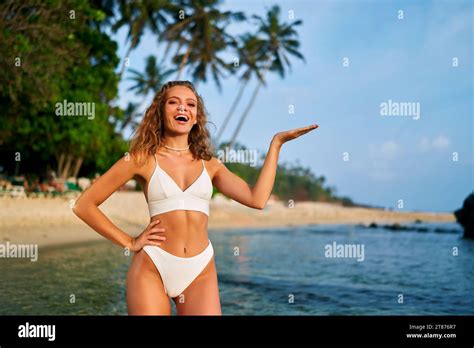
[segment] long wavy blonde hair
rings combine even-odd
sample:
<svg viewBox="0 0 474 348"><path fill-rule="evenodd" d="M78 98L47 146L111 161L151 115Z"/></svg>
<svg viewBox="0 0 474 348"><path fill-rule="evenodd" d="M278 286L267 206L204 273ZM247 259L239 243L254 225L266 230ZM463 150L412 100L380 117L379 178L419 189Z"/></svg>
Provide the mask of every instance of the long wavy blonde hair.
<svg viewBox="0 0 474 348"><path fill-rule="evenodd" d="M170 81L163 85L156 94L151 105L147 109L144 116L135 133L130 146L130 153L138 164L145 164L147 156L154 155L159 148L163 145L164 129L164 110L166 93L171 88L177 86L184 86L190 89L196 95L197 101L197 122L192 128L188 137L188 141L193 158L209 160L213 155L212 145L210 141L210 135L206 125L208 123L206 110L202 98L197 92L193 84L188 81Z"/></svg>

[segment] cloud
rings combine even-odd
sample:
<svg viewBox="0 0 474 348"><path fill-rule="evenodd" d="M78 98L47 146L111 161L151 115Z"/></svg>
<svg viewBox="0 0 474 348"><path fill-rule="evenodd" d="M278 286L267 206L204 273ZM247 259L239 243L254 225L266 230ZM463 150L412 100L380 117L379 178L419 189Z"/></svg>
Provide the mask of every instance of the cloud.
<svg viewBox="0 0 474 348"><path fill-rule="evenodd" d="M396 142L392 140L388 140L380 145L369 144L369 155L370 165L369 176L375 180L384 181L388 181L392 180L396 177L395 172L396 161L393 160L401 153L401 149L400 145Z"/></svg>
<svg viewBox="0 0 474 348"><path fill-rule="evenodd" d="M394 141L387 141L383 143L380 150L381 154L389 158L392 158L397 156L400 152L400 146Z"/></svg>
<svg viewBox="0 0 474 348"><path fill-rule="evenodd" d="M422 45L424 50L431 52L440 52L439 47L444 47L446 52L446 47L459 39L463 34L468 36L471 31L472 19L472 11L467 3L465 8L457 9L451 9L450 16L446 16L447 3L440 2L438 3L434 3L429 17L429 21L426 25L428 34Z"/></svg>
<svg viewBox="0 0 474 348"><path fill-rule="evenodd" d="M424 152L429 150L431 146L430 143L429 139L425 137L423 137L420 141L418 147L420 151Z"/></svg>
<svg viewBox="0 0 474 348"><path fill-rule="evenodd" d="M392 140L388 140L390 141L386 141L380 145L369 144L369 155L372 160L387 159L392 159L398 156L401 152L401 148L399 144Z"/></svg>
<svg viewBox="0 0 474 348"><path fill-rule="evenodd" d="M432 143L432 146L435 148L442 149L447 148L450 144L450 142L448 138L442 135L440 135L434 139Z"/></svg>
<svg viewBox="0 0 474 348"><path fill-rule="evenodd" d="M446 136L442 135L438 135L438 136L430 140L429 138L425 137L423 137L420 141L418 145L418 149L423 152L425 152L433 150L441 150L446 148L450 146L450 141Z"/></svg>

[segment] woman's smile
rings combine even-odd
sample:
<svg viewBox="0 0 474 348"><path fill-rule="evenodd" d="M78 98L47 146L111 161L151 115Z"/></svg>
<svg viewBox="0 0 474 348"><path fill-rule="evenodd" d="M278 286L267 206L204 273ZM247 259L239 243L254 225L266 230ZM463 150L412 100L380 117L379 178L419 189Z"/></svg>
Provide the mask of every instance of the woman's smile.
<svg viewBox="0 0 474 348"><path fill-rule="evenodd" d="M189 117L183 114L178 114L173 118L180 124L185 124L189 121Z"/></svg>

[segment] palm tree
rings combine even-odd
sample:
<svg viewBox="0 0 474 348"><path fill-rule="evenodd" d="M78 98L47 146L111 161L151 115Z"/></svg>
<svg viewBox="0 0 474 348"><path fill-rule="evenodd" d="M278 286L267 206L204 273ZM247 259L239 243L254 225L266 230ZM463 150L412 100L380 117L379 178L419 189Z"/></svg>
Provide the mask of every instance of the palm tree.
<svg viewBox="0 0 474 348"><path fill-rule="evenodd" d="M266 20L256 15L252 16L257 22L259 26L258 31L263 37L261 38L262 42L261 51L269 55L263 54L260 56L266 60L262 74L262 81L266 71L277 71L282 79L285 74L284 62L291 72L291 66L288 54L295 56L305 62L303 55L298 50L300 44L297 38L297 34L295 27L302 24L302 20L298 20L291 23L280 23L279 19L280 9L278 5L274 5L267 13ZM230 147L232 147L241 129L246 118L256 99L256 97L262 84L261 80L259 80L247 107L243 113L235 130L231 138Z"/></svg>
<svg viewBox="0 0 474 348"><path fill-rule="evenodd" d="M136 123L135 119L139 116L138 109L139 104L137 103L129 102L125 110L124 111L124 119L120 126L120 132L122 132L128 124L131 124Z"/></svg>
<svg viewBox="0 0 474 348"><path fill-rule="evenodd" d="M91 0L90 3L92 7L101 11L104 17L102 21L91 21L91 25L92 25L99 29L107 28L112 26L112 21L114 17L115 5L115 0Z"/></svg>
<svg viewBox="0 0 474 348"><path fill-rule="evenodd" d="M131 41L124 58L125 59L129 56L130 52L138 46L145 29L149 29L159 37L160 33L165 27L169 25L168 16L172 15L177 12L177 6L171 3L167 0L156 0L152 1L142 0L133 1L119 0L118 6L121 17L112 25L112 31L115 33L123 26L127 25L129 29L126 38L126 42ZM125 63L123 63L119 74L119 80L125 69Z"/></svg>
<svg viewBox="0 0 474 348"><path fill-rule="evenodd" d="M135 105L135 109L141 110L141 106L146 100L149 94L159 90L166 80L176 70L164 69L158 64L155 56L149 55L146 60L145 71L142 73L134 69L130 69L130 73L134 76L128 78L136 83L127 90L133 91L134 89L136 95L142 95L143 99L142 103ZM135 120L136 113L129 113L129 117L126 117L121 126L121 131L129 124Z"/></svg>
<svg viewBox="0 0 474 348"><path fill-rule="evenodd" d="M150 54L146 59L145 71L142 73L134 69L130 69L130 72L133 76L128 79L134 81L136 83L127 90L133 91L134 89L136 95L142 95L147 97L149 93L157 90L161 87L164 82L175 70L168 69L164 69L159 65L157 63L156 57Z"/></svg>
<svg viewBox="0 0 474 348"><path fill-rule="evenodd" d="M243 12L232 12L230 11L220 12L216 7L220 0L186 0L181 2L188 13L192 13L188 16L167 27L161 38L168 42L168 46L165 51L165 57L170 47L171 43L177 43L178 49L172 60L178 66L176 79L179 80L185 66L191 65L191 71L194 81L206 81L207 74L207 70L210 70L213 78L220 90L221 87L219 79L222 75L221 69L229 70L229 64L226 64L217 54L225 49L231 44L235 44L235 39L224 30L233 21L241 21L245 19ZM184 53L179 53L184 46L185 48Z"/></svg>
<svg viewBox="0 0 474 348"><path fill-rule="evenodd" d="M233 102L216 137L215 146L218 146L223 133L225 130L242 96L245 88L254 74L262 84L265 84L262 73L263 68L261 62L268 59L264 57L261 57L262 53L260 49L262 41L255 35L247 33L239 36L239 46L235 47L239 57L239 68L243 67L245 69L243 73L239 78L241 86L240 87L236 97Z"/></svg>
<svg viewBox="0 0 474 348"><path fill-rule="evenodd" d="M209 44L203 41L197 40L196 44L194 48L186 59L191 79L196 86L201 82L207 82L208 73L209 71L219 91L223 90L220 80L229 76L231 69L231 64L223 61L218 55L219 52L224 52L231 43L227 41L223 41L218 38L213 39L211 38L212 45ZM179 68L182 72L184 66L181 63L183 62L184 54L179 54L172 59L173 64L179 65L177 78L180 78ZM225 72L230 72L226 77Z"/></svg>

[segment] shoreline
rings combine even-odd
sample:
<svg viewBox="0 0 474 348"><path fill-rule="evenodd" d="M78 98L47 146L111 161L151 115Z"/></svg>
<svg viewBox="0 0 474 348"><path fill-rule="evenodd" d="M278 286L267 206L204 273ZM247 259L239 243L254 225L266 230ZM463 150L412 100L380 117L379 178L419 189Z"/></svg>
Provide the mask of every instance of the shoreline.
<svg viewBox="0 0 474 348"><path fill-rule="evenodd" d="M264 210L257 210L249 208L233 201L228 201L220 198L211 201L208 228L209 233L214 233L247 228L279 228L310 225L353 225L362 224L367 226L372 223L381 224L399 224L414 223L417 219L424 223L440 223L457 222L453 213L409 212L400 212L369 208L352 208L321 202L306 202L296 203L292 209L279 202L270 202ZM59 198L42 198L26 199L0 198L0 243L35 244L42 247L100 240L106 240L72 213L72 201ZM99 207L117 226L131 235L137 235L145 228L149 221L148 211L143 192L116 192Z"/></svg>

